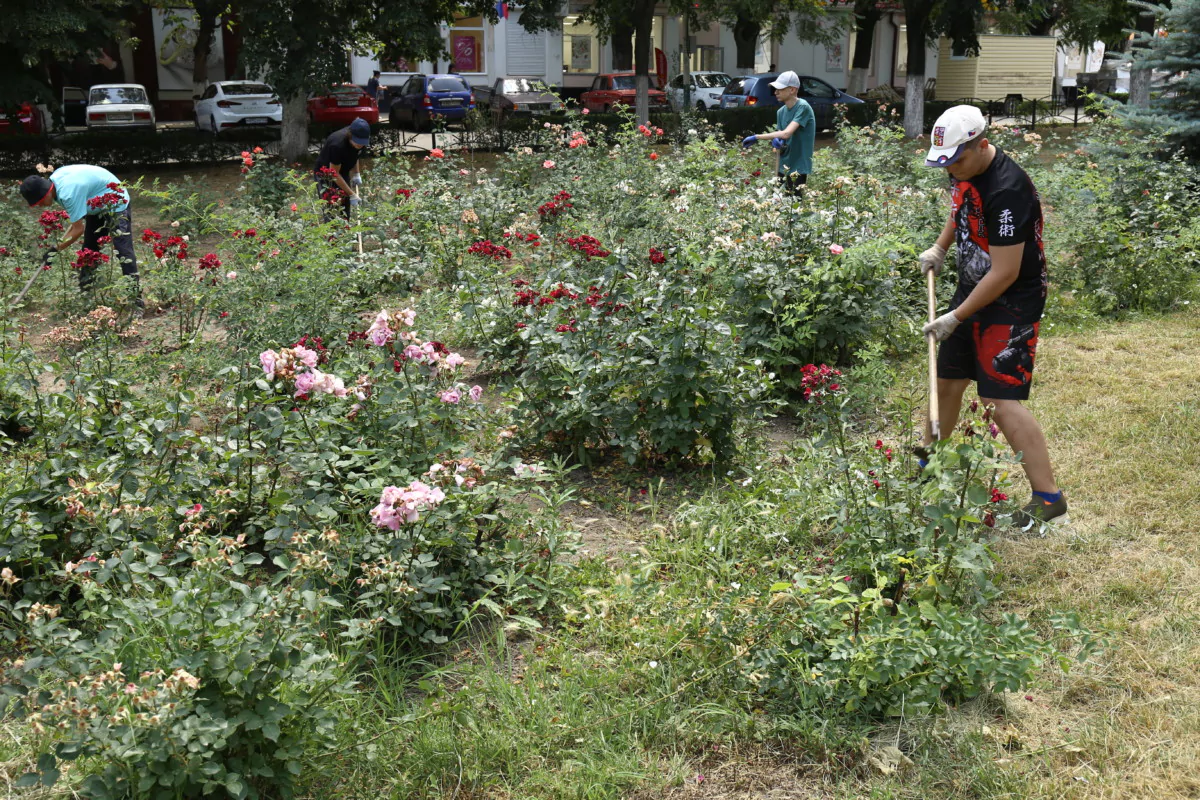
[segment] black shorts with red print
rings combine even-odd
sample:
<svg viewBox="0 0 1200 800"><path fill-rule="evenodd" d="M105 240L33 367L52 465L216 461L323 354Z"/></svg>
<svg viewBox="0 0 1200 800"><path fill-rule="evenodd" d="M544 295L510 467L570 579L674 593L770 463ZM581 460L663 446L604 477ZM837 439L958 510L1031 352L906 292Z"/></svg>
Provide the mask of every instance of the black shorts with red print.
<svg viewBox="0 0 1200 800"><path fill-rule="evenodd" d="M1038 339L1039 323L1021 324L992 324L968 321L959 326L950 337L940 345L937 361L938 377L948 379L968 379L976 381L979 395L982 399L1001 399L1026 400L1029 395Z"/></svg>

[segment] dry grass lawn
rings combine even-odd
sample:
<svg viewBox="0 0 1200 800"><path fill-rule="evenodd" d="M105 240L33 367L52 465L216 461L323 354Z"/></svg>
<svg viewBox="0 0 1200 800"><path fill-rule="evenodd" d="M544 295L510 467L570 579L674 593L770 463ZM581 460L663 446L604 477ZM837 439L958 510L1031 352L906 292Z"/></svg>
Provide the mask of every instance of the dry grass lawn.
<svg viewBox="0 0 1200 800"><path fill-rule="evenodd" d="M1020 740L1020 748L997 749L996 760L1023 775L1029 797L1135 798L1200 797L1200 537L1200 315L1192 312L1154 320L1107 325L1088 332L1045 336L1038 355L1037 383L1030 406L1045 428L1061 486L1068 492L1073 522L1070 528L1041 539L1012 540L1000 546L1009 609L1041 620L1055 610L1079 610L1088 624L1109 636L1110 646L1087 668L1063 677L1047 671L1043 686L1029 695L1007 697L1008 717Z"/></svg>

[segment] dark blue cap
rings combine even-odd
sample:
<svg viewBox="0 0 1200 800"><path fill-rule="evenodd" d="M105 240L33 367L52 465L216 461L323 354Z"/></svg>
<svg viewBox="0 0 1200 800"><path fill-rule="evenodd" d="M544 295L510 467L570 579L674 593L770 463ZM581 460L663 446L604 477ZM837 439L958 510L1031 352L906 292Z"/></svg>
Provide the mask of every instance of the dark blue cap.
<svg viewBox="0 0 1200 800"><path fill-rule="evenodd" d="M367 121L361 118L356 118L349 127L351 139L354 144L362 146L366 146L369 144L370 126Z"/></svg>

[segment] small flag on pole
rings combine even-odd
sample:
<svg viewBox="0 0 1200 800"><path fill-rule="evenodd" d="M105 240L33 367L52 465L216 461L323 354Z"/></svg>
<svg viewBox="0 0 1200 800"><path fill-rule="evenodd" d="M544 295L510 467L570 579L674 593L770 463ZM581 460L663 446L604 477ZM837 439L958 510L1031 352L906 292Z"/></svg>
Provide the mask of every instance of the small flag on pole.
<svg viewBox="0 0 1200 800"><path fill-rule="evenodd" d="M501 1L496 3L495 9L498 16L503 19L507 19L509 15L509 8L507 2Z"/></svg>

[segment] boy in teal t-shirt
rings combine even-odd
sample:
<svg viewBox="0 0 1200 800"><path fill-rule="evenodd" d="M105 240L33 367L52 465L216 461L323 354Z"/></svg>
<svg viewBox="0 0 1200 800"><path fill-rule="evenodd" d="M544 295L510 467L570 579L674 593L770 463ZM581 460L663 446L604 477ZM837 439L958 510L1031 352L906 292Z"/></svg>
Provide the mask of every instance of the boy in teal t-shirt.
<svg viewBox="0 0 1200 800"><path fill-rule="evenodd" d="M749 136L743 140L743 147L751 146L760 139L770 139L779 152L778 175L786 190L791 194L799 196L812 168L812 156L815 144L816 125L814 112L809 104L798 97L800 84L797 74L793 71L786 71L770 84L775 91L776 98L784 104L777 110L777 131Z"/></svg>

